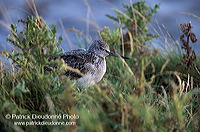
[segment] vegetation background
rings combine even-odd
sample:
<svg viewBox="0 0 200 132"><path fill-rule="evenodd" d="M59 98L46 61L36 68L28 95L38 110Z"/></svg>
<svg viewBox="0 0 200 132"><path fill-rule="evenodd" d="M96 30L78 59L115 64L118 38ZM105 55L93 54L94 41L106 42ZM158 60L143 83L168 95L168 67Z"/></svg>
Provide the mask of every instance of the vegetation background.
<svg viewBox="0 0 200 132"><path fill-rule="evenodd" d="M34 12L35 17L31 16L24 19L19 19L19 23L23 24L23 28L19 28L14 22L9 28L10 34L6 39L15 47L12 52L4 51L0 51L1 55L6 57L10 63L9 68L5 63L3 58L1 59L0 92L0 103L2 107L0 109L0 127L1 131L32 131L33 127L36 131L115 131L199 131L199 117L200 113L199 108L199 101L200 92L199 88L200 82L200 63L199 56L189 47L193 44L196 37L187 22L181 29L183 36L179 42L172 37L164 27L165 31L170 35L164 39L175 46L167 47L161 43L158 48L151 44L157 39L163 36L157 32L151 33L148 25L151 21L153 16L159 9L159 4L150 7L143 1L133 3L123 4L123 11L114 9L114 15L107 14L106 16L118 24L115 28L111 29L106 27L98 32L101 38L108 43L112 51L128 56L132 59L125 61L123 59L107 58L107 72L102 81L94 86L84 89L77 89L73 88L73 82L66 77L58 77L66 69L62 61L57 60L49 62L49 57L61 55L63 52L60 46L62 39L57 32L56 26L45 22L43 18L38 15L34 3L30 4ZM61 119L6 119L6 114L28 115L34 114L43 115L57 115L62 114L77 115L81 118ZM42 121L54 122L61 121L75 122L76 125L15 125L17 121L35 122ZM71 29L77 36L77 46L84 42L87 46L93 40L76 29ZM45 72L44 67L48 65L58 65L58 69L51 73Z"/></svg>

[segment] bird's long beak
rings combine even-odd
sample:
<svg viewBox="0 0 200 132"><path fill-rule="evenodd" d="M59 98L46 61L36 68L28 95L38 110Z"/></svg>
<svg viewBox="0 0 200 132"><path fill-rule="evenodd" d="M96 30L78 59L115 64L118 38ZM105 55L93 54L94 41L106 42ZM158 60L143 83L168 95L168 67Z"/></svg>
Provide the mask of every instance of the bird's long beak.
<svg viewBox="0 0 200 132"><path fill-rule="evenodd" d="M109 56L112 56L120 58L121 57L124 59L130 59L130 58L122 56L112 52L109 52Z"/></svg>

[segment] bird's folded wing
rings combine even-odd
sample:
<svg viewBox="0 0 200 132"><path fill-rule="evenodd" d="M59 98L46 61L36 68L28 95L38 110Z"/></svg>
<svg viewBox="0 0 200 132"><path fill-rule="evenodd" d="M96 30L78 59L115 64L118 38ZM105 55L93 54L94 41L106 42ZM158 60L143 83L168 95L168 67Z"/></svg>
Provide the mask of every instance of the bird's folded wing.
<svg viewBox="0 0 200 132"><path fill-rule="evenodd" d="M73 54L69 55L69 53L67 56L66 54L62 56L59 58L63 59L66 64L67 68L66 73L65 71L64 75L68 76L73 80L79 79L81 77L88 72L88 70L86 66L84 65L87 65L88 62L87 61L84 57L84 55L76 55L78 54L74 55Z"/></svg>

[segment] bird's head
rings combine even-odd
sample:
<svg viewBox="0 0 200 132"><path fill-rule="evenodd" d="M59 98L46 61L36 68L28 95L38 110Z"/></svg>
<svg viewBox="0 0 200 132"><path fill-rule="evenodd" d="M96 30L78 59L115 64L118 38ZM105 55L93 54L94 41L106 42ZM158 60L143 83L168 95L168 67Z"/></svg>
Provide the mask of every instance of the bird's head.
<svg viewBox="0 0 200 132"><path fill-rule="evenodd" d="M107 43L101 40L95 40L90 46L88 49L88 53L89 52L93 53L99 56L104 58L108 56L121 57L125 59L130 59L127 57L120 56L110 51L110 49Z"/></svg>
<svg viewBox="0 0 200 132"><path fill-rule="evenodd" d="M110 49L106 42L105 42L101 40L95 40L90 46L88 49L88 52L91 52L99 56L104 58L105 57L109 55L110 51Z"/></svg>

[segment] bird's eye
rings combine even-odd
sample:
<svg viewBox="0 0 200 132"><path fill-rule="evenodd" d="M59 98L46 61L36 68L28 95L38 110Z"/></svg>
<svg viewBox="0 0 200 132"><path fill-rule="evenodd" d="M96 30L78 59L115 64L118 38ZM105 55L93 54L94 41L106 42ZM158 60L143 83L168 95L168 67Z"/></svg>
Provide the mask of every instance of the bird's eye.
<svg viewBox="0 0 200 132"><path fill-rule="evenodd" d="M106 50L105 50L109 55L110 51Z"/></svg>
<svg viewBox="0 0 200 132"><path fill-rule="evenodd" d="M102 47L100 47L100 49L108 53L111 52L107 50Z"/></svg>

